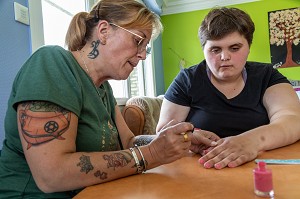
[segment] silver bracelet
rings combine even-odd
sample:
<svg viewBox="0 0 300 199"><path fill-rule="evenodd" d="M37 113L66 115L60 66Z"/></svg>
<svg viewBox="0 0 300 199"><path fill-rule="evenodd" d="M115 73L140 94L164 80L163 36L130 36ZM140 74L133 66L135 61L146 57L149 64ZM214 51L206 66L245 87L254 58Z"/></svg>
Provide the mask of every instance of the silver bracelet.
<svg viewBox="0 0 300 199"><path fill-rule="evenodd" d="M142 152L138 146L136 145L135 144L135 149L136 147L139 152L142 158L143 164L143 168L144 166L143 171L144 173L147 169L147 163L144 157Z"/></svg>
<svg viewBox="0 0 300 199"><path fill-rule="evenodd" d="M131 152L135 161L137 168L137 173L142 173L143 171L143 170L139 162L139 160L135 151L133 148L129 148L129 149Z"/></svg>

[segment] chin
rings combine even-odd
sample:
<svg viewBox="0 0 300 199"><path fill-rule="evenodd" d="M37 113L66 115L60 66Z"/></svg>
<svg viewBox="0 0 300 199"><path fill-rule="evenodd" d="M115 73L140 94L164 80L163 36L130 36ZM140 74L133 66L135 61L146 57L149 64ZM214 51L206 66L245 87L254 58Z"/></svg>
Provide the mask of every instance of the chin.
<svg viewBox="0 0 300 199"><path fill-rule="evenodd" d="M123 74L121 75L119 80L127 80L130 74L131 73L127 74Z"/></svg>
<svg viewBox="0 0 300 199"><path fill-rule="evenodd" d="M128 79L129 76L133 70L132 69L130 70L124 70L114 76L114 79L117 80L124 80Z"/></svg>
<svg viewBox="0 0 300 199"><path fill-rule="evenodd" d="M127 79L132 72L133 72L134 68L130 68L132 69L128 70L128 73L126 70L127 74L124 75L127 75Z"/></svg>

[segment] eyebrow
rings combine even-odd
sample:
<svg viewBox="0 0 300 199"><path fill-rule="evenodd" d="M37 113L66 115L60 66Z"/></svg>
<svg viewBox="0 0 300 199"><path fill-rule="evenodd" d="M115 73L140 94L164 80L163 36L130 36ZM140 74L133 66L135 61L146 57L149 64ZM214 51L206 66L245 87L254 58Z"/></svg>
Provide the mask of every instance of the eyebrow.
<svg viewBox="0 0 300 199"><path fill-rule="evenodd" d="M230 45L230 47L237 46L243 46L243 43L235 43L237 44Z"/></svg>
<svg viewBox="0 0 300 199"><path fill-rule="evenodd" d="M236 43L229 46L230 47L239 46L243 46L243 44L241 43ZM216 45L212 46L208 49L218 48L222 48L220 46Z"/></svg>
<svg viewBox="0 0 300 199"><path fill-rule="evenodd" d="M145 40L147 36L145 35L143 31L137 30L139 32L143 35L143 36Z"/></svg>

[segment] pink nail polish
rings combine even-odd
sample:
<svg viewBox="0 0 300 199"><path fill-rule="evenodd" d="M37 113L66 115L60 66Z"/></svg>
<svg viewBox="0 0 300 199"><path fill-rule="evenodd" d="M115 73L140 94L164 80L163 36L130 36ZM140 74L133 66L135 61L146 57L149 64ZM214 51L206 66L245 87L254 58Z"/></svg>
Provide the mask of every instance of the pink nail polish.
<svg viewBox="0 0 300 199"><path fill-rule="evenodd" d="M264 197L270 197L270 198L274 197L274 193L272 179L272 172L270 169L266 169L266 163L261 161L262 162L258 162L258 167L253 170L254 176L254 191L257 196Z"/></svg>
<svg viewBox="0 0 300 199"><path fill-rule="evenodd" d="M221 167L221 165L220 164L216 164L213 166L217 169L220 169Z"/></svg>
<svg viewBox="0 0 300 199"><path fill-rule="evenodd" d="M211 165L209 163L205 163L204 166L206 168L211 168Z"/></svg>
<svg viewBox="0 0 300 199"><path fill-rule="evenodd" d="M199 163L202 164L206 163L205 162L203 159L199 159Z"/></svg>

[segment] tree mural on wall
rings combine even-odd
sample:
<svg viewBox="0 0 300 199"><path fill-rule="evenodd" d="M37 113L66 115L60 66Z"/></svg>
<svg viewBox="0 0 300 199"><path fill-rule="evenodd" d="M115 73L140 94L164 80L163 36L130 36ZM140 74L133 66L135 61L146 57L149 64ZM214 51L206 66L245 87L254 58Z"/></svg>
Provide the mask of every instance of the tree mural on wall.
<svg viewBox="0 0 300 199"><path fill-rule="evenodd" d="M274 68L282 67L300 66L300 8L293 8L284 10L269 12L269 19L270 41L270 46L271 50L272 62L274 64Z"/></svg>

